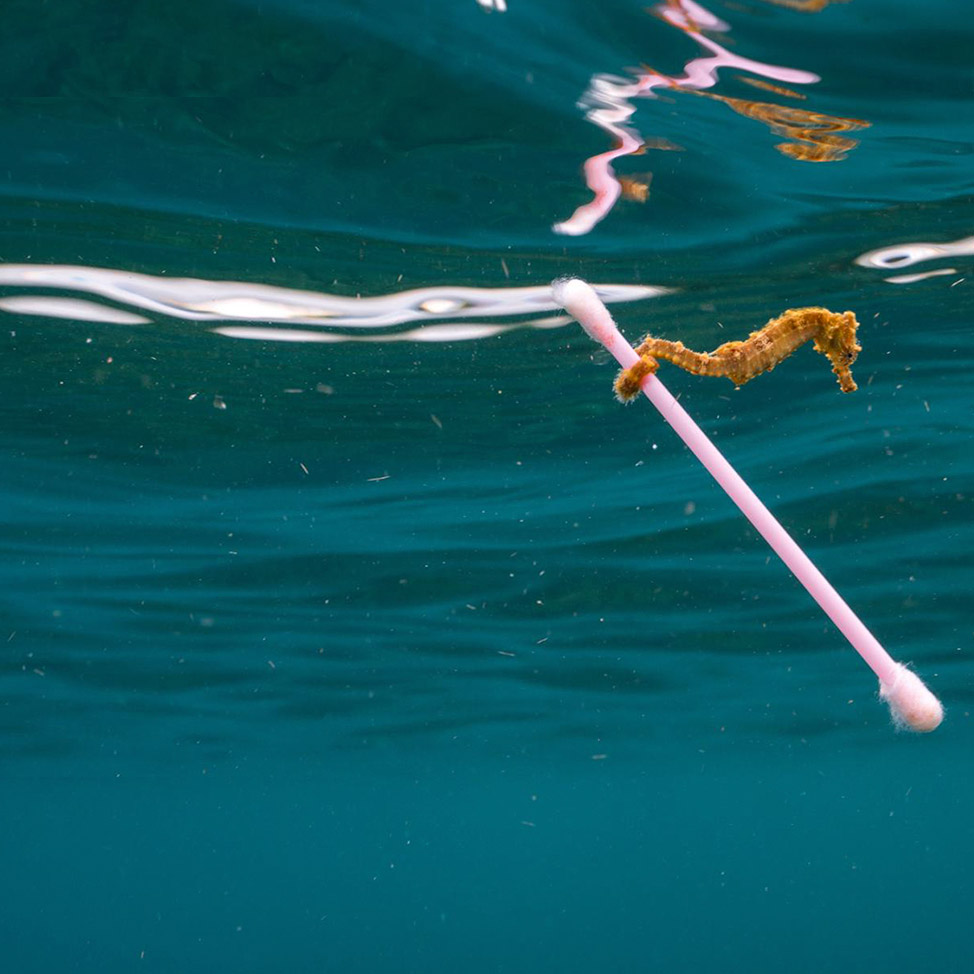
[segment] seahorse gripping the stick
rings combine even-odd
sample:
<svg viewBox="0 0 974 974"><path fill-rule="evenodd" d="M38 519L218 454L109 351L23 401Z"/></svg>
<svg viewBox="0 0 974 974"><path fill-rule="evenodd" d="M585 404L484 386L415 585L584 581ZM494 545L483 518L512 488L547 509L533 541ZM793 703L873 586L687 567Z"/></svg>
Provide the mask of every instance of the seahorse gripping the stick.
<svg viewBox="0 0 974 974"><path fill-rule="evenodd" d="M850 370L861 348L856 340L857 320L853 312L835 313L819 306L788 310L742 341L727 342L712 352L697 352L687 348L679 341L671 341L647 336L636 349L641 361L620 373L615 383L617 398L628 402L639 393L641 383L645 376L657 371L659 359L667 360L694 374L727 377L738 386L771 369L810 339L815 350L829 359L842 391L851 392L857 389Z"/></svg>
<svg viewBox="0 0 974 974"><path fill-rule="evenodd" d="M743 342L729 342L708 356L690 351L678 343L647 339L637 352L625 339L593 287L578 278L556 280L551 284L553 301L575 317L588 335L608 351L624 369L617 388L621 398L636 390L641 391L763 537L878 677L880 696L888 705L896 726L924 733L935 730L944 719L943 705L914 672L892 658L692 418L658 378L645 381L658 364L654 356L665 357L703 374L726 375L739 384L774 366L807 339L814 340L816 350L830 358L842 388L849 392L856 388L849 370L860 349L855 340L856 320L852 313L834 314L818 307L789 311Z"/></svg>

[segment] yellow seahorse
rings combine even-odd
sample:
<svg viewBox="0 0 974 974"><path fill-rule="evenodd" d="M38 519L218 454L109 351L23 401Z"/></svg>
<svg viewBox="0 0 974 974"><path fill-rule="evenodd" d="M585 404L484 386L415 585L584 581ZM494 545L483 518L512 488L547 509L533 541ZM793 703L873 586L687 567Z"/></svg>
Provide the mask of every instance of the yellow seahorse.
<svg viewBox="0 0 974 974"><path fill-rule="evenodd" d="M809 307L788 310L742 341L727 342L712 352L699 353L687 348L680 342L646 336L636 350L640 357L639 362L620 373L615 383L616 396L622 401L629 401L638 394L643 377L657 371L659 359L667 360L694 374L727 377L738 386L771 369L807 341L812 340L814 349L830 360L842 391L851 392L857 390L850 369L862 347L856 341L857 320L853 312L834 313L824 308Z"/></svg>

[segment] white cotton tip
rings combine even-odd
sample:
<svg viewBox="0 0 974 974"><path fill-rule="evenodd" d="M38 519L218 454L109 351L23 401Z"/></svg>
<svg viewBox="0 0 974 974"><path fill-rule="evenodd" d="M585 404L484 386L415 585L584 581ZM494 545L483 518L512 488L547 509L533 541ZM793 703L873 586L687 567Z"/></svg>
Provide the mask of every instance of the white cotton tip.
<svg viewBox="0 0 974 974"><path fill-rule="evenodd" d="M897 727L925 733L935 730L943 720L944 713L942 704L915 673L899 662L896 666L896 675L891 683L880 681L880 697L888 703L892 718Z"/></svg>
<svg viewBox="0 0 974 974"><path fill-rule="evenodd" d="M577 320L592 339L606 346L618 330L607 309L593 288L587 283L577 278L562 278L552 282L552 294L555 301Z"/></svg>

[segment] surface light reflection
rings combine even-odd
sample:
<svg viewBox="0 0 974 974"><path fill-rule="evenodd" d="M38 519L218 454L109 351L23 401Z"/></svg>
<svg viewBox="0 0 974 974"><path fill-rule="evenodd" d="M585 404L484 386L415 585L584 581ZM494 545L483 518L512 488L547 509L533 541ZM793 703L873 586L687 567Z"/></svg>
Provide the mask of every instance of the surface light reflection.
<svg viewBox="0 0 974 974"><path fill-rule="evenodd" d="M0 310L12 313L131 325L151 322L139 311L170 318L213 323L211 331L229 337L295 342L386 341L449 342L484 338L517 328L558 328L573 320L558 311L548 285L521 287L485 288L458 286L434 286L369 297L349 297L249 282L164 277L114 269L69 265L0 264L0 286L8 288L81 291L89 295L85 300L33 293L15 293L0 298ZM598 294L608 303L640 301L672 292L664 286L597 284ZM471 318L506 318L528 316L512 323L450 321ZM377 334L368 332L418 322L420 327ZM271 327L277 323L316 326L320 330ZM258 325L222 324L229 321L262 323ZM91 297L107 299L111 305L93 301Z"/></svg>
<svg viewBox="0 0 974 974"><path fill-rule="evenodd" d="M869 251L858 256L854 262L860 266L885 270L896 270L929 261L943 258L974 255L974 236L943 243L917 242L908 242ZM884 278L888 283L909 284L940 276L952 276L958 273L955 267L945 267L926 271L892 275Z"/></svg>
<svg viewBox="0 0 974 974"><path fill-rule="evenodd" d="M612 136L614 147L587 159L583 167L586 184L594 195L591 201L579 206L567 220L553 224L555 233L577 236L589 233L613 208L621 195L645 202L647 192L630 193L626 177L616 177L612 164L615 159L661 148L630 125L635 98L656 98L655 89L702 95L720 100L740 115L765 122L772 131L789 139L775 148L797 161L818 162L840 161L858 142L840 133L867 127L868 121L821 114L767 102L751 101L705 92L718 83L718 70L731 68L775 82L804 85L818 82L821 77L811 72L760 62L732 53L703 32L727 33L731 26L691 0L667 0L650 11L661 20L686 34L708 53L685 63L683 77L669 77L646 67L630 79L603 74L594 76L578 105L588 119ZM804 96L767 82L757 83L774 94L800 98ZM822 5L800 7L806 10L821 9ZM638 185L648 187L648 178Z"/></svg>
<svg viewBox="0 0 974 974"><path fill-rule="evenodd" d="M918 242L908 242L869 251L857 257L855 262L861 266L892 270L931 260L947 257L974 255L974 235L954 241L940 243Z"/></svg>

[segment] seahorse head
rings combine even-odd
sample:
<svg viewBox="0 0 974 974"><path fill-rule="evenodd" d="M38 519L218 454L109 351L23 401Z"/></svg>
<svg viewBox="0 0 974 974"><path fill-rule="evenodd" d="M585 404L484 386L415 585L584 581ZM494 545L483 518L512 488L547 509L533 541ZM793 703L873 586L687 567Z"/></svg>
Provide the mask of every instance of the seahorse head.
<svg viewBox="0 0 974 974"><path fill-rule="evenodd" d="M856 333L859 324L853 312L846 311L842 313L827 312L828 317L815 341L816 350L827 356L831 362L841 388L845 392L855 391L857 387L850 370L862 348L856 340Z"/></svg>

